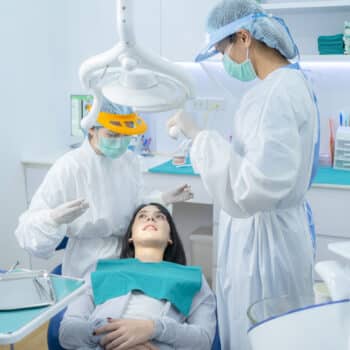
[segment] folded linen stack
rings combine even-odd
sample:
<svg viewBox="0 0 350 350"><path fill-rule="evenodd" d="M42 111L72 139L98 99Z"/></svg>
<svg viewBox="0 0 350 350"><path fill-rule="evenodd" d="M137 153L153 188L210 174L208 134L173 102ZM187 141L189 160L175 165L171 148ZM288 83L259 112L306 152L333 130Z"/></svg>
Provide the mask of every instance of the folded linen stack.
<svg viewBox="0 0 350 350"><path fill-rule="evenodd" d="M318 48L319 52L321 55L328 54L344 54L344 49L343 34L336 34L338 35L324 36L319 36L318 39Z"/></svg>

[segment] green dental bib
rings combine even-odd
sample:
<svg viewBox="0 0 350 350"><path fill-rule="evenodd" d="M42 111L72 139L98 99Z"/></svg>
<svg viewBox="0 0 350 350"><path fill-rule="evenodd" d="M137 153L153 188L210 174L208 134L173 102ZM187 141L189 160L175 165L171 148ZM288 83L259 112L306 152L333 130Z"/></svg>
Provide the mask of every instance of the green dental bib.
<svg viewBox="0 0 350 350"><path fill-rule="evenodd" d="M164 299L168 301L180 311L183 315L187 316L190 310L193 298L201 288L202 279L202 275L200 267L188 266L167 262L159 262L155 263L147 262L142 262L136 259L112 259L108 260L100 260L97 265L95 272L91 273L91 280L95 305L101 304L113 298L125 295L132 291L140 291L149 296L160 300Z"/></svg>

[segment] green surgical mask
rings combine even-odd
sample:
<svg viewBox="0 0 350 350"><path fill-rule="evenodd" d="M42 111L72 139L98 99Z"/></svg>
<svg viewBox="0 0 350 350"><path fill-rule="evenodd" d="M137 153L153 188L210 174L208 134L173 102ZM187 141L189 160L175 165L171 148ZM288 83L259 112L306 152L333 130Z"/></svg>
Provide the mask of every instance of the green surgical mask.
<svg viewBox="0 0 350 350"><path fill-rule="evenodd" d="M245 82L254 80L256 77L256 73L250 59L249 58L249 49L247 49L247 56L246 60L242 63L238 63L232 60L229 55L225 53L223 57L223 64L226 72L231 76L241 81L245 81Z"/></svg>
<svg viewBox="0 0 350 350"><path fill-rule="evenodd" d="M111 138L100 136L98 140L98 147L99 149L103 154L104 155L109 158L117 158L119 157L127 151L129 145L131 140L131 136L123 136L112 138Z"/></svg>

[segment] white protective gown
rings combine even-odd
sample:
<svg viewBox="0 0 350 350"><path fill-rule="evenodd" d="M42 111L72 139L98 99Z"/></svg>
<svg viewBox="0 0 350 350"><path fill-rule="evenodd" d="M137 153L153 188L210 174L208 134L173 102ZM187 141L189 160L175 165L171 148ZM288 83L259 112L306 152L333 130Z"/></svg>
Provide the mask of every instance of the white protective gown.
<svg viewBox="0 0 350 350"><path fill-rule="evenodd" d="M125 233L134 210L144 201L160 201L160 193L154 193L154 198L146 198L143 194L143 187L141 165L136 155L129 151L116 159L111 159L96 154L86 138L81 147L65 154L51 167L43 182L35 194L27 211L21 215L15 234L20 245L30 253L38 257L45 258L50 258L65 235L69 237L68 244L64 252L62 267L62 274L77 277L83 277L93 269L94 265L98 259L118 257L120 252L121 244L121 238ZM57 226L50 217L49 209L54 208L66 202L81 198L86 199L90 206L83 215L67 225Z"/></svg>
<svg viewBox="0 0 350 350"><path fill-rule="evenodd" d="M304 209L305 197L309 185L313 161L314 145L317 140L317 109L312 97L308 83L300 71L293 69L278 69L270 74L263 81L259 81L244 97L233 121L233 140L231 145L215 131L203 131L195 138L191 153L191 159L194 167L200 174L207 191L211 194L214 202L221 210L217 243L217 265L216 288L221 345L223 350L245 350L250 348L247 332L250 325L247 316L247 309L254 302L263 298L289 294L295 297L312 293L313 267L313 248L306 214Z"/></svg>

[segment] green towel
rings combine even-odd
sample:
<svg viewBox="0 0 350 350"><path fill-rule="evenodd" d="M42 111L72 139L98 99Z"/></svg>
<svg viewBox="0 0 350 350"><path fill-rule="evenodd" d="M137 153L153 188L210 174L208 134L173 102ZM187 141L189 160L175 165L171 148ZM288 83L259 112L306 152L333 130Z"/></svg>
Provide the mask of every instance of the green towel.
<svg viewBox="0 0 350 350"><path fill-rule="evenodd" d="M328 49L330 50L322 49L324 50L319 50L319 54L322 55L332 54L335 55L340 55L344 54L344 49Z"/></svg>
<svg viewBox="0 0 350 350"><path fill-rule="evenodd" d="M319 36L318 39L318 43L324 43L335 42L342 41L343 39L343 34L342 33L338 34L329 36Z"/></svg>
<svg viewBox="0 0 350 350"><path fill-rule="evenodd" d="M95 305L101 304L110 299L128 294L130 292L136 290L140 291L149 296L161 300L167 300L180 311L183 315L188 316L194 296L198 293L201 287L202 277L202 273L200 267L190 266L185 266L164 261L157 263L149 263L142 262L137 259L114 259L110 260L100 260L97 265L96 271L91 274L91 279Z"/></svg>
<svg viewBox="0 0 350 350"><path fill-rule="evenodd" d="M321 55L332 54L344 54L344 49L343 34L335 34L337 35L325 36L319 36L318 39L318 48L319 52Z"/></svg>
<svg viewBox="0 0 350 350"><path fill-rule="evenodd" d="M335 44L331 44L324 45L322 44L317 46L321 49L324 48L326 49L337 48L342 48L343 46L343 42L342 42Z"/></svg>

